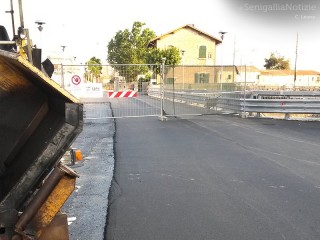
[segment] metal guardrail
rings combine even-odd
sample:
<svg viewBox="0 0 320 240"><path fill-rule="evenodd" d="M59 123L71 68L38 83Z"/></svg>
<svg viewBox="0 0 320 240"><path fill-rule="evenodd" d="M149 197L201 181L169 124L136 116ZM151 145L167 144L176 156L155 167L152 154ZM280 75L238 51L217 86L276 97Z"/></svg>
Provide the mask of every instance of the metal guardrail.
<svg viewBox="0 0 320 240"><path fill-rule="evenodd" d="M165 91L164 95L164 99L171 101L174 101L180 103L196 106L203 107L209 109L216 106L217 105L218 97L221 95L217 92L218 93L193 93L195 94L188 92L181 92ZM160 99L161 97L160 91L159 89L155 89L151 91L148 91L148 96Z"/></svg>
<svg viewBox="0 0 320 240"><path fill-rule="evenodd" d="M221 97L219 98L217 106L223 109L233 110L237 113L241 113L245 112L252 113L273 113L296 114L320 114L320 92L309 92L305 91L301 92L266 91L253 91L247 93L245 98L243 93L238 92L230 93L222 93Z"/></svg>
<svg viewBox="0 0 320 240"><path fill-rule="evenodd" d="M204 94L200 94L182 93L184 92L176 93L166 91L164 95L165 99L170 100L170 99L174 99L175 101L192 105L199 105L197 106L208 108L216 106L218 98L221 95L218 93Z"/></svg>
<svg viewBox="0 0 320 240"><path fill-rule="evenodd" d="M164 98L168 100L201 107L209 109L215 108L216 110L229 111L236 113L257 113L258 115L261 113L284 113L288 118L288 114L320 114L320 92L308 91L252 91L244 93L245 92L197 92L193 93L189 92L181 92L165 91ZM149 89L148 95L153 97L160 98L160 93L159 89Z"/></svg>

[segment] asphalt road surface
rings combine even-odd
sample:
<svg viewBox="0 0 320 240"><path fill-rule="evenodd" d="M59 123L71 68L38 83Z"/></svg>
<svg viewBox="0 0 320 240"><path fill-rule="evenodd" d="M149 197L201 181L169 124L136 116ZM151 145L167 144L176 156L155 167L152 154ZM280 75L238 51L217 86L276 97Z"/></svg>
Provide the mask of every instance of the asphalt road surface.
<svg viewBox="0 0 320 240"><path fill-rule="evenodd" d="M106 235L106 240L272 240L303 240L320 240L320 122L306 122L264 119L243 119L233 116L214 115L193 117L186 119L171 118L167 121L160 121L156 118L116 119L115 152L115 171L109 201Z"/></svg>

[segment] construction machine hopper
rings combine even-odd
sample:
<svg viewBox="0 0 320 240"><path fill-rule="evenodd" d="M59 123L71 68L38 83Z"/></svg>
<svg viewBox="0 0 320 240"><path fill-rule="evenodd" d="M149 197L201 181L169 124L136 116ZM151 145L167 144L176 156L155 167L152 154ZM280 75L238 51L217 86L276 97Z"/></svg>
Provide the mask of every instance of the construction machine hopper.
<svg viewBox="0 0 320 240"><path fill-rule="evenodd" d="M66 189L66 185L61 185L59 190L55 189L62 178L75 179L78 175L67 167L60 164L59 159L68 149L78 134L82 131L83 117L83 108L81 103L27 60L16 53L0 50L0 240L15 239L60 239L47 237L55 235L51 233L46 235L45 230L55 217L68 196L62 198L60 193ZM27 230L32 224L33 233ZM73 190L71 185L71 189L66 195L70 194ZM47 203L50 197L52 202ZM55 195L51 195L56 191Z"/></svg>

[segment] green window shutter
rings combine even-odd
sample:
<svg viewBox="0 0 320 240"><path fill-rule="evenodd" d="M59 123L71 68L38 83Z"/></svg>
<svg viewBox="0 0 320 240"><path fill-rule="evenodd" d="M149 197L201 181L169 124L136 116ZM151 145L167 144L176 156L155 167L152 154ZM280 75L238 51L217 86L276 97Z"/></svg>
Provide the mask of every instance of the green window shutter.
<svg viewBox="0 0 320 240"><path fill-rule="evenodd" d="M167 78L165 82L167 84L171 84L171 86L174 82L174 78Z"/></svg>
<svg viewBox="0 0 320 240"><path fill-rule="evenodd" d="M199 84L204 83L209 83L209 73L195 73L195 83Z"/></svg>
<svg viewBox="0 0 320 240"><path fill-rule="evenodd" d="M204 73L204 82L202 83L209 83L209 73Z"/></svg>
<svg viewBox="0 0 320 240"><path fill-rule="evenodd" d="M199 83L200 79L200 74L199 73L195 73L195 83Z"/></svg>
<svg viewBox="0 0 320 240"><path fill-rule="evenodd" d="M206 58L206 46L200 46L199 49L199 58Z"/></svg>
<svg viewBox="0 0 320 240"><path fill-rule="evenodd" d="M200 79L199 83L203 83L204 81L204 74L202 72L200 75Z"/></svg>

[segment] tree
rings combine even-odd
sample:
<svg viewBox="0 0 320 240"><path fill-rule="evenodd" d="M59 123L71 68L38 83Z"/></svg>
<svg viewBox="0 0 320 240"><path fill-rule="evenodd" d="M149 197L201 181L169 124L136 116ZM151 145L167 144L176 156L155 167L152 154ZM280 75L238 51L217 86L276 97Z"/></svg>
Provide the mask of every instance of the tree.
<svg viewBox="0 0 320 240"><path fill-rule="evenodd" d="M114 64L145 64L148 54L151 49L148 48L148 44L152 38L153 38L157 35L153 31L148 28L143 28L145 25L145 23L138 22L134 22L131 31L128 28L122 31L118 31L108 44L108 55L107 59L109 63ZM149 70L147 66L141 66L131 66L126 69L126 81L136 80L135 79L137 75L146 73ZM119 72L120 75L124 75L123 68L118 65L114 65L115 69Z"/></svg>
<svg viewBox="0 0 320 240"><path fill-rule="evenodd" d="M87 64L88 66L85 71L85 79L88 81L93 82L93 81L95 77L96 82L98 81L102 73L102 71L101 60L95 57L93 57L88 61L86 62L86 66Z"/></svg>
<svg viewBox="0 0 320 240"><path fill-rule="evenodd" d="M265 63L264 68L273 70L271 69L279 70L286 69L290 69L290 64L288 59L286 59L282 56L276 56L275 53L271 53L269 58L265 58Z"/></svg>
<svg viewBox="0 0 320 240"><path fill-rule="evenodd" d="M156 67L157 68L153 69L154 73L159 74L160 72L160 65L162 62L162 58L166 58L165 63L167 65L174 66L180 63L182 58L181 58L179 49L175 47L170 47L170 48L162 50L160 49L154 48L156 49L152 49L148 55L147 62L150 64L156 64Z"/></svg>

